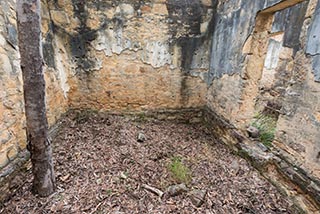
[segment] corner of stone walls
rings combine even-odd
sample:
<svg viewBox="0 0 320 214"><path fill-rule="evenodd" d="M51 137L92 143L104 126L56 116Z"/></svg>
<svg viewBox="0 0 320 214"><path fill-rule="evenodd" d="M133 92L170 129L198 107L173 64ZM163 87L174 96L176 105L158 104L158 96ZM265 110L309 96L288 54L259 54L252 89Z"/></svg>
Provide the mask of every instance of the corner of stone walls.
<svg viewBox="0 0 320 214"><path fill-rule="evenodd" d="M319 13L320 5L320 0L298 1L260 1L261 5L248 1L226 2L219 4L216 17L219 22L215 27L212 46L212 57L209 75L209 86L207 96L207 108L211 115L212 126L216 127L213 131L225 143L231 142L232 148L248 157L258 169L262 169L266 177L270 179L274 184L284 187L286 194L293 197L306 210L308 205L308 198L313 198L310 207L315 207L311 214L319 209L319 179L320 173L319 120L319 93L318 70L314 65L318 63L319 41L318 35L320 19ZM274 136L269 148L258 142L253 141L247 137L246 129L254 124L260 115L275 118ZM223 43L222 41L228 41L229 36L239 38L235 41ZM263 160L261 165L259 159ZM261 148L264 153L260 153Z"/></svg>
<svg viewBox="0 0 320 214"><path fill-rule="evenodd" d="M212 1L146 1L142 2L132 1L87 2L76 0L57 1L42 1L42 35L43 55L45 63L44 71L46 84L47 114L49 125L54 127L59 118L70 108L87 108L107 111L122 112L156 111L199 108L205 105L206 81L209 66L210 54L211 33L209 27L213 17ZM15 0L0 1L0 69L1 91L0 120L4 122L0 123L0 172L2 177L0 183L4 183L3 188L11 186L7 183L15 174L13 169L18 169L25 162L26 144L22 77L19 62L19 58L15 8ZM177 13L182 3L192 14Z"/></svg>
<svg viewBox="0 0 320 214"><path fill-rule="evenodd" d="M68 99L70 108L89 108L105 110L130 111L200 107L205 104L206 82L209 67L211 36L210 26L214 17L214 7L211 1L129 1L86 2L77 0L49 1L50 12L56 40L65 47L62 56L66 58L63 64L70 67L68 74ZM186 13L181 11L182 7L190 12Z"/></svg>

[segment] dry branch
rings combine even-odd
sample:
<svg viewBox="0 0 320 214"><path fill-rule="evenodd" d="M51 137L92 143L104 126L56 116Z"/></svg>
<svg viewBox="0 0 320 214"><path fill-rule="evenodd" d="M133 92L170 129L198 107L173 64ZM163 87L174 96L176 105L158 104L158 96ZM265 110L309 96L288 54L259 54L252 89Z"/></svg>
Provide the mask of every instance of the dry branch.
<svg viewBox="0 0 320 214"><path fill-rule="evenodd" d="M162 192L162 191L158 189L145 184L143 184L142 187L147 190L157 195L158 195L161 199L164 194L164 192Z"/></svg>

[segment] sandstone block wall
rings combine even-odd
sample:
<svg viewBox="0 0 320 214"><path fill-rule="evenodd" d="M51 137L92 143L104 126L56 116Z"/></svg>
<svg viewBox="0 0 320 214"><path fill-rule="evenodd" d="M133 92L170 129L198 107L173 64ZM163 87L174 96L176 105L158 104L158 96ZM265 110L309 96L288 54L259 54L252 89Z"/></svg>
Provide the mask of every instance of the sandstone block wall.
<svg viewBox="0 0 320 214"><path fill-rule="evenodd" d="M1 138L0 147L0 166L1 168L5 166L16 157L19 151L20 150L25 148L24 113L23 107L22 80L19 63L19 55L17 51L17 37L15 13L15 2L11 1L1 1L0 14L0 77L1 81L0 86L0 97L1 101L0 110L0 140Z"/></svg>
<svg viewBox="0 0 320 214"><path fill-rule="evenodd" d="M298 173L288 173L291 179L301 184L303 190L307 190L311 186L319 186L320 170L320 124L319 115L320 101L319 66L319 47L320 43L319 24L320 1L316 0L304 1L243 1L220 1L217 8L216 23L212 40L212 51L209 78L209 86L207 96L207 106L221 119L233 125L243 136L247 136L246 129L255 123L259 117L273 118L275 124L273 133L275 137L272 143L271 151L278 156L292 165ZM224 137L232 142L238 142L240 138ZM230 135L230 132L219 132L223 135ZM319 195L319 190L313 190L315 195Z"/></svg>
<svg viewBox="0 0 320 214"><path fill-rule="evenodd" d="M17 26L16 21L15 0L0 1L0 101L0 183L4 179L12 172L11 168L15 168L16 162L13 160L21 158L18 154L25 154L26 144L24 107L23 92L23 87L22 76L20 66L20 57L18 49ZM53 125L62 113L66 112L67 102L67 95L64 86L65 74L61 59L56 69L50 68L50 59L59 58L59 54L57 53L54 39L48 40L48 37L53 38L50 16L48 16L48 8L44 1L42 11L43 16L42 23L44 41L43 42L44 49L49 51L44 51L45 61L45 74L47 90L47 103L49 124Z"/></svg>
<svg viewBox="0 0 320 214"><path fill-rule="evenodd" d="M162 109L202 107L205 103L206 81L209 66L211 35L209 26L212 20L213 11L211 2L191 1L99 1L60 0L50 2L49 6L56 40L64 50L62 55L67 60L62 64L69 64L72 69L67 78L69 106L73 108L90 108L117 111L132 111Z"/></svg>

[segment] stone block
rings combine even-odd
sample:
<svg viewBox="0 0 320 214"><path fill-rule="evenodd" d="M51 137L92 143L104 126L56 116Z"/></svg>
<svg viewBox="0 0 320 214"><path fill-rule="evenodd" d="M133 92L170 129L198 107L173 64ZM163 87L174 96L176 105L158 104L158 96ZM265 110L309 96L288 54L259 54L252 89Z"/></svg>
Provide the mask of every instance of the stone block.
<svg viewBox="0 0 320 214"><path fill-rule="evenodd" d="M52 10L54 11L51 11L51 16L54 23L61 26L64 26L70 23L70 22L69 18L65 12L56 10Z"/></svg>
<svg viewBox="0 0 320 214"><path fill-rule="evenodd" d="M7 156L10 161L14 160L14 157L15 159L18 154L18 151L16 147L13 147L9 149L7 153Z"/></svg>
<svg viewBox="0 0 320 214"><path fill-rule="evenodd" d="M7 156L7 152L0 152L0 168L2 168L8 164L9 160Z"/></svg>

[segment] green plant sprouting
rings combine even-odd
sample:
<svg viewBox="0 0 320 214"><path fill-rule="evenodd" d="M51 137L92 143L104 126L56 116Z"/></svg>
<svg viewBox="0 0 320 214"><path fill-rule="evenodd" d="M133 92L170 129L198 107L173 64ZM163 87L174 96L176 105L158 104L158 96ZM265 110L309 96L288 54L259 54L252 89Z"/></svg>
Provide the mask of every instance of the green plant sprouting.
<svg viewBox="0 0 320 214"><path fill-rule="evenodd" d="M187 183L191 182L192 177L191 174L190 169L182 163L182 159L179 157L173 157L171 160L171 161L168 166L168 169L171 173L176 182L181 183Z"/></svg>
<svg viewBox="0 0 320 214"><path fill-rule="evenodd" d="M277 121L276 118L271 116L259 113L255 116L255 120L251 125L255 127L259 130L259 139L265 146L270 147L272 146L272 141L273 141L275 136L276 126Z"/></svg>

